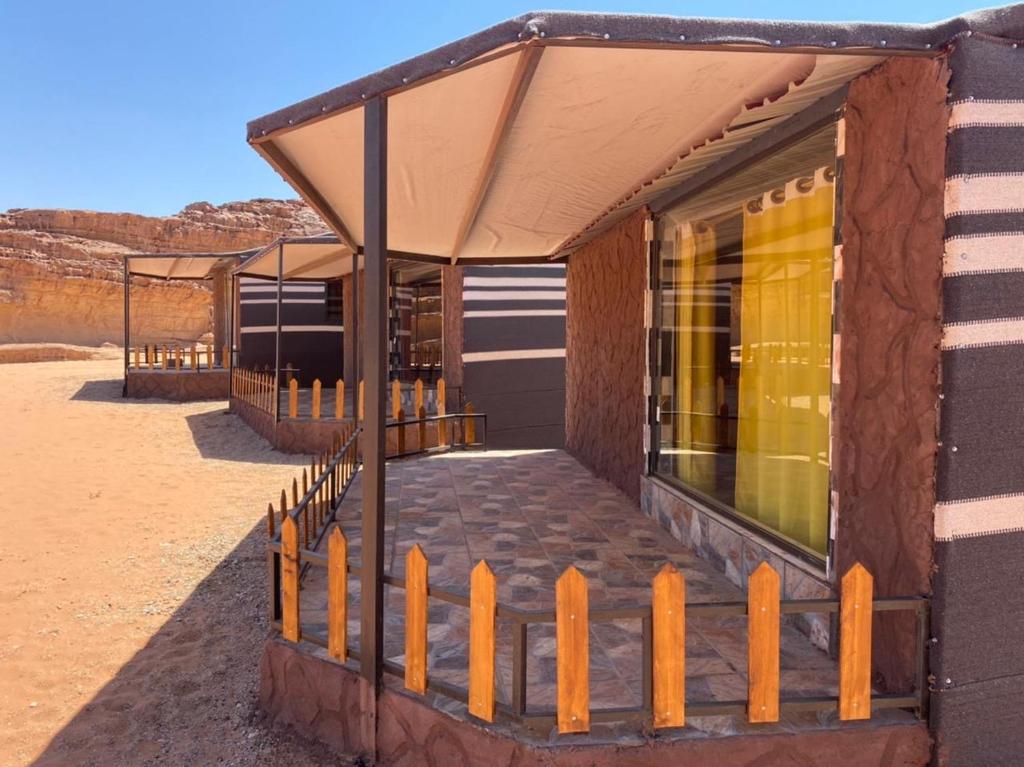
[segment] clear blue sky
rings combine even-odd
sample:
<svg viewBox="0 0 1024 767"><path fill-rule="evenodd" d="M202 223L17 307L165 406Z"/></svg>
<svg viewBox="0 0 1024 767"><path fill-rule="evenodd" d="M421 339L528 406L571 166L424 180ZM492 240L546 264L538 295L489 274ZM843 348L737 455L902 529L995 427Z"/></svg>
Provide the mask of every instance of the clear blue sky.
<svg viewBox="0 0 1024 767"><path fill-rule="evenodd" d="M161 2L0 0L0 211L12 207L67 207L167 215L198 199L218 203L241 199L295 195L244 141L246 121L523 12L545 8L663 13L686 16L804 19L928 22L965 12L975 6L949 0L922 1L874 0L845 4L815 0L779 0L773 4L743 0L668 2L661 0L564 0L534 5L524 2L451 2L364 0L357 2L230 2L218 0Z"/></svg>

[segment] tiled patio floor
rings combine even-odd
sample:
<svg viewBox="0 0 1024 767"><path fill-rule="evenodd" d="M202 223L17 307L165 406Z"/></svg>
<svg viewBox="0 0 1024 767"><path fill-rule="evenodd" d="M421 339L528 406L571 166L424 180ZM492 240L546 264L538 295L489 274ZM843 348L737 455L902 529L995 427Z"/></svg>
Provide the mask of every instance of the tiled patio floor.
<svg viewBox="0 0 1024 767"><path fill-rule="evenodd" d="M553 608L555 580L567 566L576 565L587 578L591 608L648 605L651 580L665 562L671 562L685 574L688 602L744 600L744 594L640 512L634 503L610 484L598 479L563 451L453 453L389 463L387 469L386 572L403 575L406 552L418 542L429 559L431 584L466 595L471 567L483 557L497 575L499 601L524 609ZM687 698L691 701L733 700L746 698L746 619L742 617L692 618L687 622ZM609 623L590 623L591 708L638 706L641 702L641 621L621 620ZM468 615L465 608L430 600L428 674L461 687L467 684ZM782 695L835 695L837 677L835 664L794 627L783 624L781 641ZM553 624L529 627L527 705L533 710L555 707L555 641ZM324 569L311 568L302 590L303 629L326 633ZM401 663L404 643L404 591L388 588L385 646L387 656ZM356 479L338 518L348 539L353 563L360 562L360 487ZM511 692L511 623L498 620L498 701L509 701ZM744 726L716 716L706 727L718 732ZM350 615L358 617L358 578L350 579ZM358 645L359 620L350 620L351 643Z"/></svg>

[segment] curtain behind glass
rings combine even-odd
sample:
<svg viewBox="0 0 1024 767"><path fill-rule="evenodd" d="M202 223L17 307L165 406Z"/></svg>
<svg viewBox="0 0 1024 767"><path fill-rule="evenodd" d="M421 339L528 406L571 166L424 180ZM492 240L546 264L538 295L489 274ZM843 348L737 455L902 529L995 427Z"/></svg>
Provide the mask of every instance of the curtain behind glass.
<svg viewBox="0 0 1024 767"><path fill-rule="evenodd" d="M715 231L709 224L698 222L694 225L686 223L676 229L676 254L677 264L675 297L676 367L675 415L673 441L678 457L675 467L678 478L697 489L710 493L715 489L715 456L717 401L717 390L715 378Z"/></svg>
<svg viewBox="0 0 1024 767"><path fill-rule="evenodd" d="M795 180L786 185L784 201L769 193L762 196L760 209L744 206L738 432L735 509L824 554L827 536L828 475L831 331L831 292L833 236L833 187L819 170L810 189L802 192Z"/></svg>

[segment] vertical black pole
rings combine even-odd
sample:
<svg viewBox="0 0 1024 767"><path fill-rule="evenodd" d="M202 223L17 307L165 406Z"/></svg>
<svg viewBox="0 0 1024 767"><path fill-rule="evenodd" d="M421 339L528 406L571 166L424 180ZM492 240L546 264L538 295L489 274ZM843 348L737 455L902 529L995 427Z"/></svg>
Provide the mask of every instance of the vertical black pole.
<svg viewBox="0 0 1024 767"><path fill-rule="evenodd" d="M130 281L130 275L127 255L124 258L124 378L122 396L127 398L127 379L129 366L130 324L130 293L129 289Z"/></svg>
<svg viewBox="0 0 1024 767"><path fill-rule="evenodd" d="M387 103L385 97L377 96L365 104L364 151L364 178L365 342L365 418L363 426L363 471L360 658L362 677L376 690L380 685L383 656L383 571L385 504L385 396L387 364Z"/></svg>
<svg viewBox="0 0 1024 767"><path fill-rule="evenodd" d="M352 340L351 345L353 357L353 371L354 381L350 389L353 393L353 420L357 425L359 420L358 403L358 385L361 378L361 356L359 344L359 335L361 328L359 305L359 253L352 253L352 283L351 296L353 303L351 314L352 320Z"/></svg>
<svg viewBox="0 0 1024 767"><path fill-rule="evenodd" d="M276 320L275 353L274 404L274 415L275 421L280 421L280 378L281 362L282 308L283 278L283 243L279 243L278 252Z"/></svg>
<svg viewBox="0 0 1024 767"><path fill-rule="evenodd" d="M235 342L235 329L236 315L235 311L236 287L236 282L237 278L233 273L230 277L230 290L229 299L230 303L229 318L228 347L228 359L222 362L223 367L229 370L229 406L233 391L233 369Z"/></svg>

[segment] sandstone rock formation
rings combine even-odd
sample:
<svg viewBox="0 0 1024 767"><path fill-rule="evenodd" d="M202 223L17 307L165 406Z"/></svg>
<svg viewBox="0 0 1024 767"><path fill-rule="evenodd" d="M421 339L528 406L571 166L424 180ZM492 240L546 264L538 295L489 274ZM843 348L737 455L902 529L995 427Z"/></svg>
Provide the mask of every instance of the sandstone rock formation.
<svg viewBox="0 0 1024 767"><path fill-rule="evenodd" d="M123 342L123 290L121 256L135 252L211 252L240 250L267 244L279 236L313 234L327 228L302 201L257 199L215 206L205 202L194 203L171 217L148 217L135 214L66 210L13 209L0 214L0 343L55 342L89 345ZM132 288L132 342L191 342L210 331L212 303L208 285L188 282L165 282L135 278Z"/></svg>

